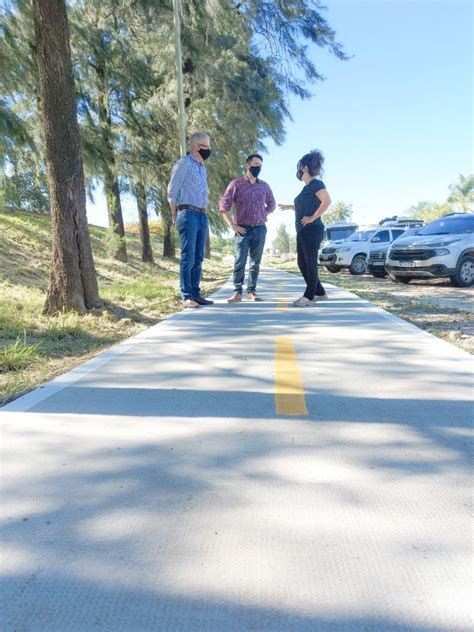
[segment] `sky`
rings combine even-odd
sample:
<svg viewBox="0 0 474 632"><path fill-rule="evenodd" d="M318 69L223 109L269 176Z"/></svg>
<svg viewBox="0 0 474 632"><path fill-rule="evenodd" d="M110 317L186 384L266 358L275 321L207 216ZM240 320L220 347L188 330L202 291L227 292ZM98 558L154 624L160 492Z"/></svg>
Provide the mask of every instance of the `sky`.
<svg viewBox="0 0 474 632"><path fill-rule="evenodd" d="M342 201L353 206L353 221L363 225L377 222L384 217L403 214L420 200L446 201L449 185L457 180L459 174L467 175L473 172L473 5L470 0L326 0L327 9L324 14L350 59L344 62L319 47L309 47L308 54L326 80L313 87L314 95L308 100L290 99L290 110L293 120L287 122L285 142L279 146L268 142L261 177L271 185L278 203L291 203L303 186L295 177L297 160L313 148L321 149L325 157L324 181L333 202ZM283 222L294 235L293 212L274 211L268 222L267 246L275 237L278 226ZM89 222L100 225L107 225L105 200L98 194L95 204L88 207ZM125 222L136 221L137 213L134 201L128 198L124 203Z"/></svg>

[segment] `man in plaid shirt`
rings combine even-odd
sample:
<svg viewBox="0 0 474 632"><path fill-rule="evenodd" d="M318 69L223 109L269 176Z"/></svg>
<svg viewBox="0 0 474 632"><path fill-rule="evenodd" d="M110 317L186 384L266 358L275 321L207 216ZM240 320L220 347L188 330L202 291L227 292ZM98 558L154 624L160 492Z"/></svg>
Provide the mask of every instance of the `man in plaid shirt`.
<svg viewBox="0 0 474 632"><path fill-rule="evenodd" d="M233 279L234 285L234 294L228 299L229 303L242 301L242 294L246 264L249 257L249 273L247 281L247 301L262 301L256 292L260 264L263 253L267 229L265 224L268 216L275 208L276 204L273 194L269 185L258 177L262 167L263 159L260 154L250 154L246 160L246 174L230 182L220 202L220 210L229 226L235 232L235 258ZM235 207L234 218L230 213L233 206Z"/></svg>
<svg viewBox="0 0 474 632"><path fill-rule="evenodd" d="M195 133L190 138L191 152L180 160L174 166L168 188L168 199L171 207L173 221L179 233L181 245L180 278L180 286L184 305L188 308L197 308L203 305L209 305L214 302L202 297L199 286L202 272L202 265L208 230L208 220L206 212L208 197L207 171L203 163L211 154L209 135L202 133Z"/></svg>

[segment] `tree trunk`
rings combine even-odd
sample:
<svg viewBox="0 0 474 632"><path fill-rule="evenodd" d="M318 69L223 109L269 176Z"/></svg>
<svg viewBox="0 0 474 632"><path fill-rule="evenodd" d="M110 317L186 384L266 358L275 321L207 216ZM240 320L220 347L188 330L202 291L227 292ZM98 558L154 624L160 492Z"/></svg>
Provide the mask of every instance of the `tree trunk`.
<svg viewBox="0 0 474 632"><path fill-rule="evenodd" d="M125 234L118 179L116 175L116 166L115 155L112 136L112 123L107 96L107 89L105 81L105 70L99 66L96 70L98 75L99 85L99 118L102 132L105 151L107 158L104 170L104 185L111 236L109 243L109 255L115 259L123 262L127 262L127 252L125 240Z"/></svg>
<svg viewBox="0 0 474 632"><path fill-rule="evenodd" d="M176 252L173 233L172 230L173 226L171 212L166 194L167 193L160 195L160 213L163 229L163 256L169 258L173 258L176 256Z"/></svg>
<svg viewBox="0 0 474 632"><path fill-rule="evenodd" d="M124 224L121 203L118 180L113 171L107 165L104 175L104 183L109 223L109 228L111 232L111 238L109 242L109 255L116 260L123 262L127 262L127 250L126 248Z"/></svg>
<svg viewBox="0 0 474 632"><path fill-rule="evenodd" d="M64 0L33 0L36 44L37 48L42 117L45 139L46 162L48 174L48 185L51 208L52 238L52 259L49 282L44 311L49 314L72 309L82 312L89 308L100 305L100 301L86 214L86 199L74 84L72 68L67 14Z"/></svg>
<svg viewBox="0 0 474 632"><path fill-rule="evenodd" d="M210 231L208 227L207 233L207 237L205 247L205 251L204 256L206 259L210 259L211 257L210 237Z"/></svg>
<svg viewBox="0 0 474 632"><path fill-rule="evenodd" d="M135 192L137 203L139 218L139 225L142 253L142 261L150 263L154 262L151 244L147 208L146 191L143 183L138 179L135 186Z"/></svg>

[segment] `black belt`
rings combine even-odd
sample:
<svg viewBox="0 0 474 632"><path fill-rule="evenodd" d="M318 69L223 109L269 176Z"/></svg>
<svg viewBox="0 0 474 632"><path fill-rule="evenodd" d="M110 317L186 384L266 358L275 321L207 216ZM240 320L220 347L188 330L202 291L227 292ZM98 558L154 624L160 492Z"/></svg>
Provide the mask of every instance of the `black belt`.
<svg viewBox="0 0 474 632"><path fill-rule="evenodd" d="M246 225L242 224L238 224L239 226L244 228L253 227L265 226L265 224L263 223L259 224L248 224Z"/></svg>
<svg viewBox="0 0 474 632"><path fill-rule="evenodd" d="M206 209L187 204L182 204L177 206L177 210L192 210L204 213L206 212Z"/></svg>

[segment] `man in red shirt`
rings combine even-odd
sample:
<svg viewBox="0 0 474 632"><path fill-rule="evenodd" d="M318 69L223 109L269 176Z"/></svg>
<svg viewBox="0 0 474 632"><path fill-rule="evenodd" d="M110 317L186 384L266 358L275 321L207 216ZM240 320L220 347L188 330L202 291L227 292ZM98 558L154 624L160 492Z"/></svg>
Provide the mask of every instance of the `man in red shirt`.
<svg viewBox="0 0 474 632"><path fill-rule="evenodd" d="M266 223L268 215L275 209L276 204L273 194L269 185L258 177L262 167L263 159L259 154L252 154L246 158L246 175L231 181L228 186L220 202L220 210L224 215L226 222L235 234L235 258L233 279L234 285L234 294L228 299L229 303L242 301L242 294L246 264L249 257L249 273L247 281L247 300L254 301L263 301L256 293L258 277L266 236ZM234 217L230 217L233 205L235 209Z"/></svg>

